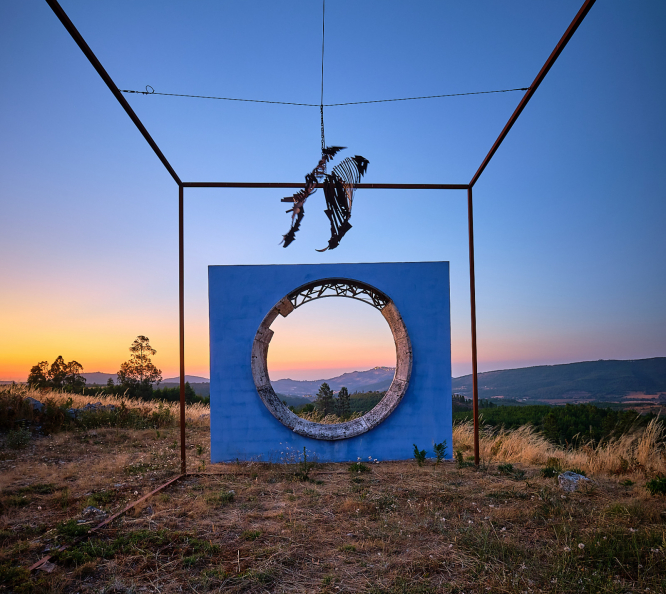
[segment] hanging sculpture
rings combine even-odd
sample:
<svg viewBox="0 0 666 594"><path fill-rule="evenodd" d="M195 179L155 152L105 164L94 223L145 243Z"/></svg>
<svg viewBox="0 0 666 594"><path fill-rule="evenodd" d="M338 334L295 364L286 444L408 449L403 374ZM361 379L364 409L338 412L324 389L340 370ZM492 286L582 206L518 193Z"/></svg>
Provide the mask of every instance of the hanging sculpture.
<svg viewBox="0 0 666 594"><path fill-rule="evenodd" d="M287 211L292 213L292 217L290 230L283 237L283 247L290 245L294 240L304 215L304 205L308 197L316 191L317 184L321 183L324 191L326 206L325 213L329 219L331 226L331 237L326 248L317 251L321 252L336 248L342 238L351 227L349 220L351 215L354 191L356 186L366 172L369 161L361 156L347 157L332 169L330 174L326 172L326 165L334 158L337 153L347 147L332 146L323 148L321 158L316 167L305 176L305 187L290 197L282 199L286 202L294 202L294 207Z"/></svg>

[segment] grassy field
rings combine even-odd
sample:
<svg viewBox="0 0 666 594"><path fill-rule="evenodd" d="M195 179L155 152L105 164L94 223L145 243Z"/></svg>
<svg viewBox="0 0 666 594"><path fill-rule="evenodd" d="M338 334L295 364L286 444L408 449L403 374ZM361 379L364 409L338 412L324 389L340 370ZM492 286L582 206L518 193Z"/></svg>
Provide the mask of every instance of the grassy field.
<svg viewBox="0 0 666 594"><path fill-rule="evenodd" d="M436 465L430 457L421 468L414 461L350 464L303 464L297 453L286 454L282 463L209 464L208 409L199 405L187 409L188 470L195 472L140 505L91 537L73 541L105 516L84 513L88 505L112 513L154 489L179 471L178 426L137 430L107 427L59 432L47 437L35 437L22 449L9 449L6 432L0 435L0 592L299 592L393 594L516 592L662 592L666 590L666 497L649 495L645 481L666 472L662 422L656 421L636 435L624 436L595 448L561 450L527 428L481 434L482 466L478 469L469 464L473 434L469 425L456 426L453 445L459 459ZM564 494L544 466L584 470L594 481L585 491ZM68 541L75 544L54 556L52 571L26 572L28 566ZM381 453L368 451L367 457L378 458Z"/></svg>

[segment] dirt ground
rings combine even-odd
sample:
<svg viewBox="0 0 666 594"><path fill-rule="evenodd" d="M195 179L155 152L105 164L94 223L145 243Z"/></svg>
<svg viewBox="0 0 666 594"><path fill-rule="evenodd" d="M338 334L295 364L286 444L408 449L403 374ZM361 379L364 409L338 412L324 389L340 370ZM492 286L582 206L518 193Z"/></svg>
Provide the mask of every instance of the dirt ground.
<svg viewBox="0 0 666 594"><path fill-rule="evenodd" d="M360 592L373 594L523 592L666 592L666 497L648 495L641 477L596 476L585 490L567 495L536 466L491 464L476 468L447 461L436 466L431 458L420 468L415 461L370 463L349 470L350 464L223 464L209 465L209 429L195 426L187 431L189 471L200 473L185 477L90 537L85 531L179 473L178 429L144 430L103 429L65 433L34 439L25 450L0 449L0 592L272 592ZM54 554L46 568L29 573L26 568L48 554ZM70 543L69 549L54 553L60 545Z"/></svg>

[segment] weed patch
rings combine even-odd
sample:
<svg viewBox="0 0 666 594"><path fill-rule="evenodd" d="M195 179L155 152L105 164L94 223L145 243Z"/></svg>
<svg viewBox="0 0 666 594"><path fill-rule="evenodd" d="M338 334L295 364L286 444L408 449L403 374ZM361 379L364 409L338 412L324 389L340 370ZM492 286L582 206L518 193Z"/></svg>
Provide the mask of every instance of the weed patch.
<svg viewBox="0 0 666 594"><path fill-rule="evenodd" d="M652 496L659 495L666 495L666 477L659 477L650 480L646 484L646 488Z"/></svg>
<svg viewBox="0 0 666 594"><path fill-rule="evenodd" d="M365 464L361 462L355 462L348 467L348 471L352 473L366 473L371 471L369 467Z"/></svg>

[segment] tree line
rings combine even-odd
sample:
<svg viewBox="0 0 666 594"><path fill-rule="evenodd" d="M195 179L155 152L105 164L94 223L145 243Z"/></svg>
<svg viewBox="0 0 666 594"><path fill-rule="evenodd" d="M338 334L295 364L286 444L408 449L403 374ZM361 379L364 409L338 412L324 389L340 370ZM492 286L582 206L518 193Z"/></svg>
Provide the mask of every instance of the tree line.
<svg viewBox="0 0 666 594"><path fill-rule="evenodd" d="M483 410L482 419L484 424L511 429L526 425L531 425L553 443L562 445L583 444L592 441L596 443L645 427L655 415L651 414L642 415L632 410L620 410L599 407L589 404L566 404L562 406L537 405L519 406L497 406ZM462 411L453 413L454 422L471 420L472 412Z"/></svg>
<svg viewBox="0 0 666 594"><path fill-rule="evenodd" d="M162 372L153 363L150 357L158 353L150 344L148 336L139 335L129 347L130 355L129 359L122 363L114 381L112 377L108 379L106 386L88 388L89 392L121 395L144 400L160 399L171 401L178 401L180 397L179 387L158 389L154 386L162 381ZM49 388L74 393L83 393L86 388L86 378L82 376L83 366L75 360L66 364L62 356L58 356L50 366L47 361L40 362L31 368L27 381L31 387L39 389ZM185 395L187 403L201 402L208 403L210 398L198 396L190 385L186 382Z"/></svg>

